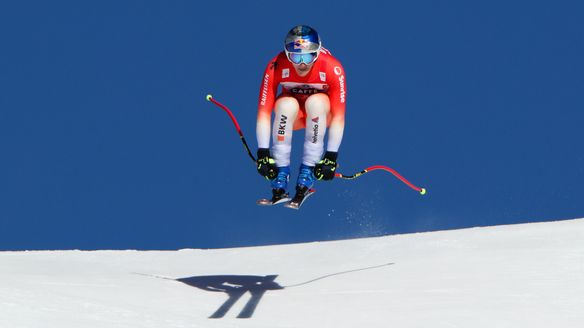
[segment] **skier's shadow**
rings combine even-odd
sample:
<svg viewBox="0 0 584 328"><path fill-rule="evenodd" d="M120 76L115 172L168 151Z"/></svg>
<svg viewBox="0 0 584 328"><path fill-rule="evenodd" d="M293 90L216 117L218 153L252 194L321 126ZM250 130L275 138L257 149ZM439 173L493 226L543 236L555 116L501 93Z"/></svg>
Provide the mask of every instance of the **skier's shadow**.
<svg viewBox="0 0 584 328"><path fill-rule="evenodd" d="M251 318L259 303L264 294L269 290L281 290L285 288L291 288L303 286L313 283L320 280L361 271L376 269L392 265L395 263L386 263L379 265L338 272L322 276L303 282L291 285L282 286L275 282L278 275L257 276L243 275L228 275L196 276L177 279L163 278L166 279L175 280L206 291L227 293L229 297L209 318L223 318L226 314L241 297L249 291L251 295L251 298L236 318Z"/></svg>
<svg viewBox="0 0 584 328"><path fill-rule="evenodd" d="M274 281L279 276L275 275L260 276L238 275L217 275L213 276L198 276L176 279L178 281L207 291L228 293L229 298L208 318L222 318L242 296L248 292L251 292L251 298L236 318L251 318L263 295L269 290L279 290L284 288Z"/></svg>

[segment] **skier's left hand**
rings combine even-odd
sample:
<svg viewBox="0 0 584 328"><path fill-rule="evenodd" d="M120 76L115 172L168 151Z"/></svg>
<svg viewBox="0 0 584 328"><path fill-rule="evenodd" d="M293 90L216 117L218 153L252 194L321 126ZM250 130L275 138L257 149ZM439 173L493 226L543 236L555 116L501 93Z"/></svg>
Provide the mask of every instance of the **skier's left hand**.
<svg viewBox="0 0 584 328"><path fill-rule="evenodd" d="M315 166L314 173L318 180L332 180L335 176L335 172L337 165L336 161L338 156L338 152L330 152L328 150L322 160L318 162Z"/></svg>

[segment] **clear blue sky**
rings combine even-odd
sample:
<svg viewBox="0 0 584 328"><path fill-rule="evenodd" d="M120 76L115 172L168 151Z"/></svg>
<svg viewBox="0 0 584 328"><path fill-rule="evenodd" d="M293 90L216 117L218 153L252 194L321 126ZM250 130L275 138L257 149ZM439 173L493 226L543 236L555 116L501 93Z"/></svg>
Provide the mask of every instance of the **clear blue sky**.
<svg viewBox="0 0 584 328"><path fill-rule="evenodd" d="M209 248L325 240L466 227L584 217L584 159L582 129L584 121L584 6L577 1L411 1L395 3L360 1L325 1L304 3L259 1L248 3L217 1L4 1L0 7L0 249L146 249ZM300 211L255 206L256 199L270 194L269 186L256 172L226 114L205 100L207 92L232 108L255 152L255 119L259 86L264 65L282 48L284 34L295 24L308 24L320 31L324 44L345 65L348 89L346 134L339 155L340 171L350 175L372 164L388 165L430 192L423 198L387 173L373 172L353 181L336 180L317 184L318 191ZM297 137L293 154L299 166L301 138Z"/></svg>

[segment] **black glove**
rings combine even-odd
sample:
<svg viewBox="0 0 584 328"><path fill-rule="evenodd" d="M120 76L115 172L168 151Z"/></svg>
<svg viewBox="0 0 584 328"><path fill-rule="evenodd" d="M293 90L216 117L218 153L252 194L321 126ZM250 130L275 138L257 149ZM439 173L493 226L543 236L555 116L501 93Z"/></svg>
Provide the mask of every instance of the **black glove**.
<svg viewBox="0 0 584 328"><path fill-rule="evenodd" d="M275 162L275 160L271 157L269 149L265 148L259 148L257 152L257 161L256 161L258 173L264 177L269 180L273 180L277 176L278 172Z"/></svg>
<svg viewBox="0 0 584 328"><path fill-rule="evenodd" d="M338 154L337 152L331 152L327 151L324 156L322 160L318 162L315 166L314 173L318 180L332 180L335 176L335 171L337 166L337 162L336 162Z"/></svg>

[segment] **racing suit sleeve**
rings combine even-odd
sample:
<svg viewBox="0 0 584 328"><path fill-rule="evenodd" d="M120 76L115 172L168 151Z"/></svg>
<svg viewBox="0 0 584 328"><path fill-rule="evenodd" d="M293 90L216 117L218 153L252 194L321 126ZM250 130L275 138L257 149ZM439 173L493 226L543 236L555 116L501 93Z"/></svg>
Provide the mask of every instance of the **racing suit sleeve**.
<svg viewBox="0 0 584 328"><path fill-rule="evenodd" d="M331 122L328 130L327 151L332 152L338 152L340 145L342 141L345 123L346 94L347 88L346 89L345 73L341 64L336 60L334 60L327 71L327 75L333 77L333 79L330 83L329 96L331 107Z"/></svg>
<svg viewBox="0 0 584 328"><path fill-rule="evenodd" d="M276 81L276 64L278 56L275 56L270 62L265 69L260 88L259 96L258 109L256 128L256 135L258 146L258 148L270 148L271 126L271 117L276 97L278 85L278 81Z"/></svg>

